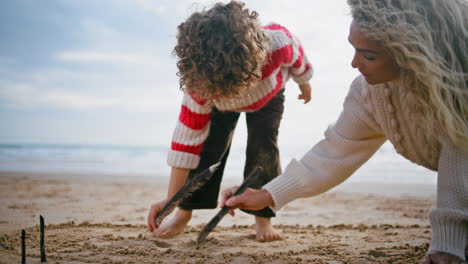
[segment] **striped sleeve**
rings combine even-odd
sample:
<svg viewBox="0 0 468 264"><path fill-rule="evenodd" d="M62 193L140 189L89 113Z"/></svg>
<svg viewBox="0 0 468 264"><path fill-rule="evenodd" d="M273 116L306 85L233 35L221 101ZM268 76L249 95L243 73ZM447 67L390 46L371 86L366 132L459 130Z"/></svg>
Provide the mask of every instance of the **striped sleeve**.
<svg viewBox="0 0 468 264"><path fill-rule="evenodd" d="M200 159L199 155L200 155L204 142L208 136L212 109L210 105L203 101L195 99L188 94L185 94L183 100L178 121L173 136L170 150L168 154L167 162L169 166L175 167L192 169L197 167Z"/></svg>
<svg viewBox="0 0 468 264"><path fill-rule="evenodd" d="M288 29L278 24L271 24L263 28L267 30L272 30L284 33L281 34L282 38L275 38L272 42L278 42L273 44L274 47L275 51L273 53L272 58L275 58L274 63L269 63L273 69L281 62L282 67L289 67L289 72L292 78L296 83L301 84L307 83L312 77L313 72L313 68L306 55L303 47L301 43L298 38L291 33ZM275 49L275 48L279 44L281 48Z"/></svg>
<svg viewBox="0 0 468 264"><path fill-rule="evenodd" d="M307 57L305 53L302 45L296 37L292 36L292 43L293 57L292 64L290 67L290 73L292 78L296 83L301 84L307 83L312 77L313 71L312 66Z"/></svg>

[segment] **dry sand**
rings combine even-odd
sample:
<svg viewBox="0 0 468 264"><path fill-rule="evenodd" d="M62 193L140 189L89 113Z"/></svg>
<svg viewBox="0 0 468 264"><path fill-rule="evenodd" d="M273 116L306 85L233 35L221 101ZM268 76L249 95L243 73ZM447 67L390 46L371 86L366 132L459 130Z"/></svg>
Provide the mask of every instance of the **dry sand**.
<svg viewBox="0 0 468 264"><path fill-rule="evenodd" d="M255 242L254 218L240 211L233 217L227 215L208 237L207 242L197 249L194 241L204 226L220 209L196 211L185 233L170 239L156 239L146 232L145 221L150 204L164 197L166 193L167 181L160 178L99 176L95 175L56 175L9 173L0 173L0 263L21 263L20 231L25 227L27 234L27 263L39 263L39 235L38 231L39 215L43 215L46 223L46 246L48 263L297 263L420 263L427 249L431 234L427 216L435 200L435 185L345 183L328 193L313 198L299 199L285 206L273 221L275 228L282 233L282 240L266 243Z"/></svg>

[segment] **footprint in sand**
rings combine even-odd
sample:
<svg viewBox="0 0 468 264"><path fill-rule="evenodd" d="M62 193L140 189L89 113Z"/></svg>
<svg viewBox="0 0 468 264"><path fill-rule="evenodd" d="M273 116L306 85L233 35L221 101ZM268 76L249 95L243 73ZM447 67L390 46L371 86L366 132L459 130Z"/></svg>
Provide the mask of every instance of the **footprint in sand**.
<svg viewBox="0 0 468 264"><path fill-rule="evenodd" d="M157 247L165 248L169 248L172 247L172 244L162 241L155 240L154 243Z"/></svg>

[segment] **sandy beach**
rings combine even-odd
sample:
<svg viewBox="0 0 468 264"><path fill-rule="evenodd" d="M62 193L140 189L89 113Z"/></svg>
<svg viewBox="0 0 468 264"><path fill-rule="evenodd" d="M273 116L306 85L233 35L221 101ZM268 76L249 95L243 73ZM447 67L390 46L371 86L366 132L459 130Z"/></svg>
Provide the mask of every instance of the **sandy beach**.
<svg viewBox="0 0 468 264"><path fill-rule="evenodd" d="M208 237L207 242L197 249L194 241L203 227L220 209L194 211L194 216L186 231L178 236L168 239L156 238L146 231L145 221L150 204L163 198L166 194L167 180L162 177L150 177L99 175L74 175L1 172L0 177L0 263L21 263L21 250L20 233L22 228L27 230L27 263L40 263L38 216L44 216L46 224L46 247L48 263L299 263L419 263L425 254L431 237L431 231L427 216L435 201L435 185L417 184L346 183L320 196L297 200L284 207L273 221L275 228L282 233L282 240L266 243L255 242L255 230L253 217L239 211L235 217L226 216L219 225ZM224 187L232 186L236 182L225 182Z"/></svg>

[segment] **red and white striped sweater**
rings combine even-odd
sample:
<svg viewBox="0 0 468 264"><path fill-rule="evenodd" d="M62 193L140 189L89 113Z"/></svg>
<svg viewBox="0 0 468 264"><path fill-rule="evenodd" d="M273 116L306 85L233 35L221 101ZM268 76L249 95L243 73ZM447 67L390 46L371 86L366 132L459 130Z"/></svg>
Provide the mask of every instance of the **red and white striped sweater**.
<svg viewBox="0 0 468 264"><path fill-rule="evenodd" d="M191 169L197 167L200 159L199 155L209 132L211 112L214 106L221 111L242 112L248 112L255 111L261 108L284 87L285 82L291 77L297 84L305 84L311 79L313 70L311 65L304 53L303 47L300 43L286 28L276 24L270 24L262 28L270 38L271 53L268 56L268 63L262 67L262 79L249 90L244 93L240 98L230 98L222 97L215 100L202 101L185 92L179 117L173 136L172 142L167 161L170 166L174 167Z"/></svg>

